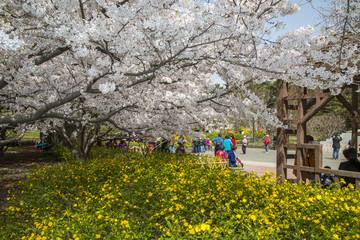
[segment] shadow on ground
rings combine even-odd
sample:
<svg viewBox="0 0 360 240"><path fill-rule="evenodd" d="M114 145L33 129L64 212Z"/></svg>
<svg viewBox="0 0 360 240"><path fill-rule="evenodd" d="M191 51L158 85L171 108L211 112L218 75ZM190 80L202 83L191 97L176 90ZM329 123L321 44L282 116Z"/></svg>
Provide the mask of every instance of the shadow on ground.
<svg viewBox="0 0 360 240"><path fill-rule="evenodd" d="M45 166L50 165L59 164L59 159L56 153L52 152L43 152L40 150L33 147L15 147L11 148L5 153L4 158L0 163L0 206L4 202L8 195L8 191L13 188L16 187L18 182L26 178L27 175L29 175L36 165Z"/></svg>

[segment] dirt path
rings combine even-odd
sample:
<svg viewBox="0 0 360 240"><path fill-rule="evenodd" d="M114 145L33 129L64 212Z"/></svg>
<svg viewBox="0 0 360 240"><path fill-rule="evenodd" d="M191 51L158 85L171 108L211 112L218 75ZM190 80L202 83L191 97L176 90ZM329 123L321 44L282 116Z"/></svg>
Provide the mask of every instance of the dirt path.
<svg viewBox="0 0 360 240"><path fill-rule="evenodd" d="M34 163L41 166L45 166L50 165L59 164L59 160L55 154L51 152L42 152L37 149L33 148L14 148L9 151L5 153L4 160L0 162L0 206L3 204L8 195L8 190L12 189L17 186L18 182L25 179L27 175L29 175L34 167L35 167Z"/></svg>

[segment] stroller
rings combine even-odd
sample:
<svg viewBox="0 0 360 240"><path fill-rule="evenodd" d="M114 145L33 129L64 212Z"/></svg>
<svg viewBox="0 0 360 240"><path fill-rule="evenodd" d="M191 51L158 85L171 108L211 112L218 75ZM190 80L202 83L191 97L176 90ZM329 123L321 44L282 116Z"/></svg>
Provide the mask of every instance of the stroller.
<svg viewBox="0 0 360 240"><path fill-rule="evenodd" d="M43 151L49 151L52 145L53 144L49 144L45 142L39 142L41 143L37 144L37 148L42 150Z"/></svg>
<svg viewBox="0 0 360 240"><path fill-rule="evenodd" d="M238 157L236 159L236 163L237 165L242 167L243 169L244 165Z"/></svg>

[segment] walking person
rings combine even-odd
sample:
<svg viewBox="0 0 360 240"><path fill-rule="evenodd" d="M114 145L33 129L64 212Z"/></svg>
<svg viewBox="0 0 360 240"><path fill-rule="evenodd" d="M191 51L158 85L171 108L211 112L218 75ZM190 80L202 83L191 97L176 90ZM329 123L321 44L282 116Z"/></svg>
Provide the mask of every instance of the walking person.
<svg viewBox="0 0 360 240"><path fill-rule="evenodd" d="M231 141L234 146L236 146L236 141L233 134L231 137Z"/></svg>
<svg viewBox="0 0 360 240"><path fill-rule="evenodd" d="M173 137L172 137L169 142L169 147L170 153L175 153L175 147L174 146L175 142Z"/></svg>
<svg viewBox="0 0 360 240"><path fill-rule="evenodd" d="M340 147L340 142L342 139L339 134L337 134L332 138L333 144L333 158L334 160L338 160Z"/></svg>
<svg viewBox="0 0 360 240"><path fill-rule="evenodd" d="M277 140L277 136L278 135L274 134L273 139L273 150L276 150Z"/></svg>
<svg viewBox="0 0 360 240"><path fill-rule="evenodd" d="M246 154L247 140L246 136L243 136L242 145L242 150L243 154Z"/></svg>
<svg viewBox="0 0 360 240"><path fill-rule="evenodd" d="M216 156L217 151L221 148L219 147L222 146L223 140L221 136L223 136L219 133L217 138L212 139L211 141L214 145L214 155Z"/></svg>
<svg viewBox="0 0 360 240"><path fill-rule="evenodd" d="M269 135L267 135L266 134L264 143L265 147L265 153L268 153L269 149L270 139L269 140Z"/></svg>
<svg viewBox="0 0 360 240"><path fill-rule="evenodd" d="M195 153L200 153L200 139L199 137L195 137L193 140L194 150Z"/></svg>
<svg viewBox="0 0 360 240"><path fill-rule="evenodd" d="M202 140L201 138L200 149L201 147L201 152L205 152L206 150L206 142L204 137Z"/></svg>
<svg viewBox="0 0 360 240"><path fill-rule="evenodd" d="M223 142L223 147L224 145L225 149L224 148L227 158L231 150L231 147L233 144L231 141L229 136L226 136L224 141Z"/></svg>

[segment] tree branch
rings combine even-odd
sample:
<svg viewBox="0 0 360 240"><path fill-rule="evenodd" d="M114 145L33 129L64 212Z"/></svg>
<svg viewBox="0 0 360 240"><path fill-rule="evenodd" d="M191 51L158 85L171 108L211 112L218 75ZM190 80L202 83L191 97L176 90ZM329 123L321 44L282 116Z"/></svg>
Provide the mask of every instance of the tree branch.
<svg viewBox="0 0 360 240"><path fill-rule="evenodd" d="M49 52L43 55L39 58L35 60L35 65L41 65L41 64L46 62L59 55L60 55L70 49L70 47L68 46L64 47L60 47L51 52Z"/></svg>
<svg viewBox="0 0 360 240"><path fill-rule="evenodd" d="M8 139L4 140L0 140L0 146L3 146L14 142L19 140L25 135L25 131L23 129L19 135L13 138Z"/></svg>

